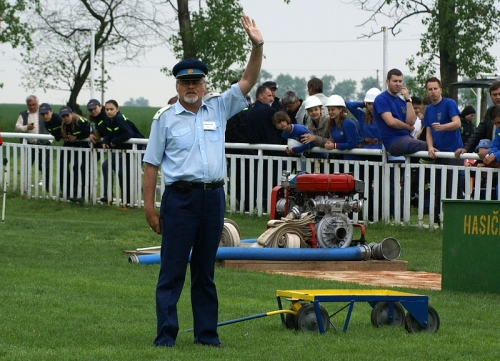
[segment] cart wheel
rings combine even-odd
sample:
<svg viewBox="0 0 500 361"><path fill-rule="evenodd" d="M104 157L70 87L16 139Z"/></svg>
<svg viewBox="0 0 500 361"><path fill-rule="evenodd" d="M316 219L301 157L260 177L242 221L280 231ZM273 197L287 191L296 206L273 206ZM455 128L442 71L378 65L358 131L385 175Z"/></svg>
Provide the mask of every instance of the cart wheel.
<svg viewBox="0 0 500 361"><path fill-rule="evenodd" d="M294 302L289 309L295 312L295 314L287 313L285 317L285 325L287 329L291 329L298 330L297 315L298 310L309 303L307 302Z"/></svg>
<svg viewBox="0 0 500 361"><path fill-rule="evenodd" d="M319 331L319 329L316 315L314 305L313 303L309 303L300 308L296 315L297 325L297 329L301 331ZM328 313L324 307L320 306L320 311L324 328L325 328L325 332L329 327L329 317Z"/></svg>
<svg viewBox="0 0 500 361"><path fill-rule="evenodd" d="M381 327L386 325L390 325L398 327L402 325L404 321L405 317L405 312L403 306L399 303L395 301L394 306L393 319L391 324L389 321L389 302L378 302L373 308L371 314L371 320L372 324L376 327Z"/></svg>
<svg viewBox="0 0 500 361"><path fill-rule="evenodd" d="M433 333L438 331L440 324L440 320L439 315L436 310L432 307L428 305L428 318L427 320L428 324L426 328L422 327L414 317L408 312L405 318L405 326L406 330L410 333L414 333L423 331Z"/></svg>

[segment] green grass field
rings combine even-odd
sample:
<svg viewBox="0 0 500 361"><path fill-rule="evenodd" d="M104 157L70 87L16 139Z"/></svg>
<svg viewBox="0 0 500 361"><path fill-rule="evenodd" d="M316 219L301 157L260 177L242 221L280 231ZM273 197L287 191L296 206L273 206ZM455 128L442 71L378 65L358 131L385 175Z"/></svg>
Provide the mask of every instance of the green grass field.
<svg viewBox="0 0 500 361"><path fill-rule="evenodd" d="M447 291L429 291L398 288L398 290L428 294L432 306L440 313L441 327L437 333L408 334L403 327L374 328L370 321L370 306L356 302L347 334L330 329L325 335L289 330L282 326L279 316L270 316L220 327L219 335L226 348L218 349L194 345L192 333L180 333L175 347L166 349L152 346L156 327L154 294L159 265L129 264L123 250L159 245L161 239L148 228L141 209L122 209L105 206L81 206L67 203L25 199L9 193L6 200L6 217L0 228L0 360L323 360L495 360L500 358L498 343L498 307L500 295L486 294L469 294ZM275 290L280 289L375 288L361 285L232 269L217 268L216 275L220 306L220 322L276 310ZM388 236L398 239L402 247L401 259L408 261L411 270L441 272L441 231L404 227L369 225L367 229L367 242L378 242ZM241 228L243 238L255 238L265 230L266 219L228 214ZM181 330L192 327L188 280L178 306ZM346 313L345 309L331 319L341 330ZM330 315L341 307L337 304L325 303Z"/></svg>

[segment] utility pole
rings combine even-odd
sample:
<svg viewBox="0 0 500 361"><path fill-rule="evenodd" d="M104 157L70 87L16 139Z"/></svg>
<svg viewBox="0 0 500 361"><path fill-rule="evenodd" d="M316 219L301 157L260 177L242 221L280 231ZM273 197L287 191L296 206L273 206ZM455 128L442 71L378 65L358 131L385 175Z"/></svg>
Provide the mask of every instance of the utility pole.
<svg viewBox="0 0 500 361"><path fill-rule="evenodd" d="M388 36L387 27L383 26L381 29L383 33L383 74L387 74L388 70ZM384 90L386 90L387 86L386 82L382 82Z"/></svg>

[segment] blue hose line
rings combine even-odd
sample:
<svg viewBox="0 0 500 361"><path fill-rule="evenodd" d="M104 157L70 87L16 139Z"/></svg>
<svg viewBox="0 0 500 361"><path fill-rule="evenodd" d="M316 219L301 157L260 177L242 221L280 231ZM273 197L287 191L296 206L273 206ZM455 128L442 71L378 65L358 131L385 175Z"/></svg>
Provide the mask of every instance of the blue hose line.
<svg viewBox="0 0 500 361"><path fill-rule="evenodd" d="M355 261L363 259L362 249L356 245L355 247L339 248L261 248L239 247L220 247L217 252L216 257L216 261L227 260L260 260L283 261ZM131 262L145 264L160 264L160 254L153 254L151 255L138 255L128 260Z"/></svg>

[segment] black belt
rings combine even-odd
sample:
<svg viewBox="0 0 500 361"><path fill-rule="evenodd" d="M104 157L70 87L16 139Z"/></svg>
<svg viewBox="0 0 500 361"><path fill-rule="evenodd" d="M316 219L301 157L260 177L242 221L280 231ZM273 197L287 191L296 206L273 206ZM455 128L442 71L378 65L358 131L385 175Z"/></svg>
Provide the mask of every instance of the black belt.
<svg viewBox="0 0 500 361"><path fill-rule="evenodd" d="M188 193L193 188L198 189L209 190L213 190L221 187L224 185L224 181L214 182L209 183L197 182L178 181L171 184L171 187L175 189L176 191L184 193Z"/></svg>

